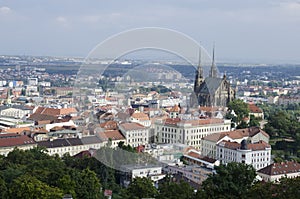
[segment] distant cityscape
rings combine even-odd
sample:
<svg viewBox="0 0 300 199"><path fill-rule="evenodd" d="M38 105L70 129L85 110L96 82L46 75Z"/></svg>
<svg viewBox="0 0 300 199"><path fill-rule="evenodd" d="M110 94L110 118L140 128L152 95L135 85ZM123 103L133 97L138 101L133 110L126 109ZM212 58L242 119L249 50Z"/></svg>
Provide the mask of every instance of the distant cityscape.
<svg viewBox="0 0 300 199"><path fill-rule="evenodd" d="M27 150L39 147L45 149L45 153L51 156L66 157L66 153L76 158L93 157L101 162L107 150L120 148L131 153L141 154L137 162L124 162L118 167L109 161L103 162L106 166L121 170L118 186L127 188L135 178L141 177L150 178L156 188L168 176L185 181L195 190L199 189L204 181L211 175L216 173L216 167L234 162L250 165L255 169L258 181L277 182L284 176L292 178L300 175L299 151L294 143L298 143L300 115L300 65L287 64L281 65L217 63L218 68L208 77L202 76L201 68L177 62L134 60L116 60L100 73L86 72L82 66L86 64L83 58L74 58L20 56L0 56L0 155L6 157L16 149ZM277 114L289 114L289 121L295 121L287 131L282 132L280 127L275 127ZM107 197L111 197L115 190L107 184L104 191ZM96 67L107 64L108 60L97 60L92 64ZM283 148L277 145L281 142L290 147L286 154ZM196 105L192 105L193 94L196 93ZM285 113L277 112L278 107L285 111ZM213 61L212 71L215 66Z"/></svg>

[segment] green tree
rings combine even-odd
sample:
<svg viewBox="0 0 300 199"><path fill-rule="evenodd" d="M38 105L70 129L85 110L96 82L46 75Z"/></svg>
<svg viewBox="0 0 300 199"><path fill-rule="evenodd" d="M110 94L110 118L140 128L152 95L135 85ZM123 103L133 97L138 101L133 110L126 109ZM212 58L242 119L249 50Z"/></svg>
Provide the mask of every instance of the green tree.
<svg viewBox="0 0 300 199"><path fill-rule="evenodd" d="M236 118L237 124L239 124L242 120L243 118L248 117L249 113L249 109L248 104L239 99L236 99L228 103L228 107L230 111L234 110L235 114L237 115Z"/></svg>
<svg viewBox="0 0 300 199"><path fill-rule="evenodd" d="M165 182L160 185L159 186L159 194L158 199L178 199L176 198L185 199L192 199L194 196L194 191L193 189L187 182L181 181L178 183L171 181L171 179L167 177L166 176Z"/></svg>
<svg viewBox="0 0 300 199"><path fill-rule="evenodd" d="M63 194L63 192L59 189L55 187L51 187L44 183L40 181L36 178L29 175L23 175L18 178L14 180L11 187L10 188L10 198L19 199L17 198L24 199L30 199L34 198L39 199L39 198L44 199L62 198Z"/></svg>
<svg viewBox="0 0 300 199"><path fill-rule="evenodd" d="M0 175L0 198L7 198L8 196L8 191L6 183L2 178Z"/></svg>
<svg viewBox="0 0 300 199"><path fill-rule="evenodd" d="M211 175L204 181L202 185L204 192L205 196L209 198L244 198L246 193L250 188L255 178L256 174L255 169L250 165L245 164L241 163L232 162L225 165L221 165L218 167L216 167L216 174Z"/></svg>
<svg viewBox="0 0 300 199"><path fill-rule="evenodd" d="M85 169L81 172L74 172L73 179L75 181L76 187L76 194L77 198L91 199L98 198L103 198L103 196L101 190L101 185L99 181L99 180L94 172L87 168L88 169Z"/></svg>
<svg viewBox="0 0 300 199"><path fill-rule="evenodd" d="M153 198L157 197L158 193L157 189L153 186L153 182L148 178L143 177L145 178L135 177L137 178L134 178L125 192L126 193L123 193L122 197L126 199L136 199L149 198Z"/></svg>

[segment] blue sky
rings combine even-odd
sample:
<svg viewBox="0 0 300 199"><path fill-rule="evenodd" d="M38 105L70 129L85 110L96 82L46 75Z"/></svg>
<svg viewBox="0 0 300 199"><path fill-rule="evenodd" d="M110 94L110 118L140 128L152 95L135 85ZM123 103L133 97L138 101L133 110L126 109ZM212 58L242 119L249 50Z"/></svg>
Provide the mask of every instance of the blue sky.
<svg viewBox="0 0 300 199"><path fill-rule="evenodd" d="M65 56L86 56L93 47L110 36L119 32L134 28L154 26L173 29L184 33L198 41L210 52L212 44L216 43L217 60L224 61L281 62L300 63L300 1L294 0L199 0L97 0L6 0L0 0L0 54L13 55L42 55Z"/></svg>

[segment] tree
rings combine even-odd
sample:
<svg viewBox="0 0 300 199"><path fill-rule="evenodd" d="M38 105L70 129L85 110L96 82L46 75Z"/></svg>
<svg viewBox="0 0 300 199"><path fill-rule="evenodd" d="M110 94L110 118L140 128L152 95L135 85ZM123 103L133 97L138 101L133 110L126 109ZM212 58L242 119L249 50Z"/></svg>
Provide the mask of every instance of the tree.
<svg viewBox="0 0 300 199"><path fill-rule="evenodd" d="M226 165L222 165L216 168L216 174L211 175L204 181L202 185L205 195L209 198L244 198L246 193L250 188L255 178L256 174L255 169L250 165L245 164L241 163L231 162Z"/></svg>
<svg viewBox="0 0 300 199"><path fill-rule="evenodd" d="M239 99L236 99L228 103L228 107L230 111L234 110L235 114L237 115L236 118L237 124L238 124L244 119L242 118L248 117L249 113L249 109L248 104Z"/></svg>
<svg viewBox="0 0 300 199"><path fill-rule="evenodd" d="M82 172L74 171L73 176L73 180L75 181L76 185L76 192L77 198L93 199L96 198L102 198L101 185L99 181L99 180L94 172L87 168L88 169L84 169Z"/></svg>
<svg viewBox="0 0 300 199"><path fill-rule="evenodd" d="M63 194L63 192L59 189L55 187L51 187L44 183L40 181L36 178L31 176L31 175L26 174L21 176L13 181L12 185L10 189L10 197L12 198L19 199L17 198L24 199L30 199L34 198L39 199L39 198L43 199L62 198Z"/></svg>
<svg viewBox="0 0 300 199"><path fill-rule="evenodd" d="M0 198L7 198L8 196L8 191L6 183L2 178L0 175Z"/></svg>
<svg viewBox="0 0 300 199"><path fill-rule="evenodd" d="M128 199L134 199L151 198L155 198L158 194L158 193L157 189L153 186L153 181L152 183L151 179L145 177L141 178L139 177L135 177L137 178L134 178L125 192L126 193L123 193L122 197Z"/></svg>
<svg viewBox="0 0 300 199"><path fill-rule="evenodd" d="M181 181L178 183L171 181L171 179L167 176L165 180L165 182L160 185L159 186L159 194L158 199L178 199L176 198L185 199L192 199L194 196L194 191L193 189L187 182Z"/></svg>

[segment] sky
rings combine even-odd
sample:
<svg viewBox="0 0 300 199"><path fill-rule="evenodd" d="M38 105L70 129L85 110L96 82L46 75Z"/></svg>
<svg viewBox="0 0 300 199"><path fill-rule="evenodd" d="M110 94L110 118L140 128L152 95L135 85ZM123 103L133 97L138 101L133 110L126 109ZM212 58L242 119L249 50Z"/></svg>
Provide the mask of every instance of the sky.
<svg viewBox="0 0 300 199"><path fill-rule="evenodd" d="M133 28L152 27L159 27L172 29L184 33L198 42L211 53L213 42L216 46L216 59L220 61L274 63L300 63L300 0L294 0L179 0L75 0L0 0L0 55L31 55L54 56L76 56L85 57L99 43L113 35Z"/></svg>

